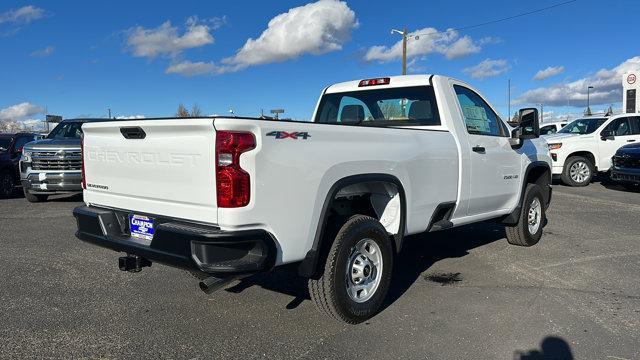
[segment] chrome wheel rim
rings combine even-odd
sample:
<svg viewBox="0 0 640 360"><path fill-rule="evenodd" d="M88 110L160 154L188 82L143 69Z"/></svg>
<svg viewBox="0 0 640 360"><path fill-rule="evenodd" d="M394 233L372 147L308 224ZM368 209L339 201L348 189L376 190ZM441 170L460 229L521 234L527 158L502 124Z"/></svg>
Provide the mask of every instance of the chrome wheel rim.
<svg viewBox="0 0 640 360"><path fill-rule="evenodd" d="M578 161L571 165L569 173L572 180L578 183L583 183L589 178L590 174L590 170L587 164L582 161Z"/></svg>
<svg viewBox="0 0 640 360"><path fill-rule="evenodd" d="M366 238L361 240L353 247L347 263L345 280L347 293L350 299L358 303L362 303L368 301L375 293L380 283L383 270L382 252L376 242L371 239Z"/></svg>
<svg viewBox="0 0 640 360"><path fill-rule="evenodd" d="M530 234L532 235L536 234L540 226L542 219L542 215L541 202L536 196L531 203L528 212L528 229Z"/></svg>

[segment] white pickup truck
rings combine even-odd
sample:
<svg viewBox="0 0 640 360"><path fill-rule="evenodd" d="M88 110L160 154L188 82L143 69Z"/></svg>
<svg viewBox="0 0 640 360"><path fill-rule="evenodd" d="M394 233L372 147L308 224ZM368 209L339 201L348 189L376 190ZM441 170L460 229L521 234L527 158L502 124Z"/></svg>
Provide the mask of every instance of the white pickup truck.
<svg viewBox="0 0 640 360"><path fill-rule="evenodd" d="M299 263L299 274L308 278L309 292L319 309L339 320L355 324L371 317L379 310L389 287L394 266L405 236L492 219L505 223L508 242L529 247L540 240L551 195L551 161L546 142L540 138L536 109L521 109L521 126L512 130L478 92L463 82L444 76L413 75L350 81L329 86L321 93L312 122L215 117L187 119L146 119L85 124L83 141L84 205L75 209L79 239L128 254L119 259L120 270L135 271L156 262L183 268L201 277L200 288L208 293L237 278L289 263Z"/></svg>
<svg viewBox="0 0 640 360"><path fill-rule="evenodd" d="M608 172L612 167L612 158L619 148L630 143L640 142L640 114L629 113L608 117L592 117L575 120L561 129L558 133L546 136L553 162L552 170L553 176L558 176L567 185L578 187L589 185L595 172Z"/></svg>

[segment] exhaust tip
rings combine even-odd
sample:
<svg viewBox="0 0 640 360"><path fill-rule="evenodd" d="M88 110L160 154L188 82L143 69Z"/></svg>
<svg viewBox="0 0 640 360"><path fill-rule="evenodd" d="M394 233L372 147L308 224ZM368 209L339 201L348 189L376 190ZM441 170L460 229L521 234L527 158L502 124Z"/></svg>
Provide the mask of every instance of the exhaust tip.
<svg viewBox="0 0 640 360"><path fill-rule="evenodd" d="M213 276L205 279L199 282L199 288L208 295L224 287L231 282L242 277L237 276L231 276L224 278L218 278Z"/></svg>

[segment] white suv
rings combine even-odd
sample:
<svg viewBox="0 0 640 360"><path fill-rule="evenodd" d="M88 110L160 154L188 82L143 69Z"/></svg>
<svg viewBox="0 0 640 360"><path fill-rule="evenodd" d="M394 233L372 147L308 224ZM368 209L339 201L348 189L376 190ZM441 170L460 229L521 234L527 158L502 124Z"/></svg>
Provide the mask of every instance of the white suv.
<svg viewBox="0 0 640 360"><path fill-rule="evenodd" d="M640 142L640 114L635 113L613 116L608 118L598 117L585 118L576 120L567 125L556 134L546 137L553 161L552 172L554 176L559 176L565 184L572 186L585 186L589 184L595 172L608 172L612 166L612 157L619 148L632 142Z"/></svg>
<svg viewBox="0 0 640 360"><path fill-rule="evenodd" d="M546 123L540 124L540 135L543 136L554 134L556 133L566 126L569 122L565 121L564 122L560 122Z"/></svg>

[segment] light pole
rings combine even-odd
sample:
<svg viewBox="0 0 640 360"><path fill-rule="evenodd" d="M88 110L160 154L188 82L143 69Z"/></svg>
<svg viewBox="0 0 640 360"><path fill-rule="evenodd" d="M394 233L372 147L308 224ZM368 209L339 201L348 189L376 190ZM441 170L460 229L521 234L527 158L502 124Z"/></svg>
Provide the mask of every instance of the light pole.
<svg viewBox="0 0 640 360"><path fill-rule="evenodd" d="M587 91L587 112L590 113L591 113L590 108L590 89L594 89L594 87L592 86L588 86Z"/></svg>
<svg viewBox="0 0 640 360"><path fill-rule="evenodd" d="M391 34L392 34L396 33L401 35L402 37L402 75L406 75L407 57L407 40L410 38L415 38L416 40L420 39L418 35L408 35L407 28L405 27L402 31L395 29L391 29Z"/></svg>

